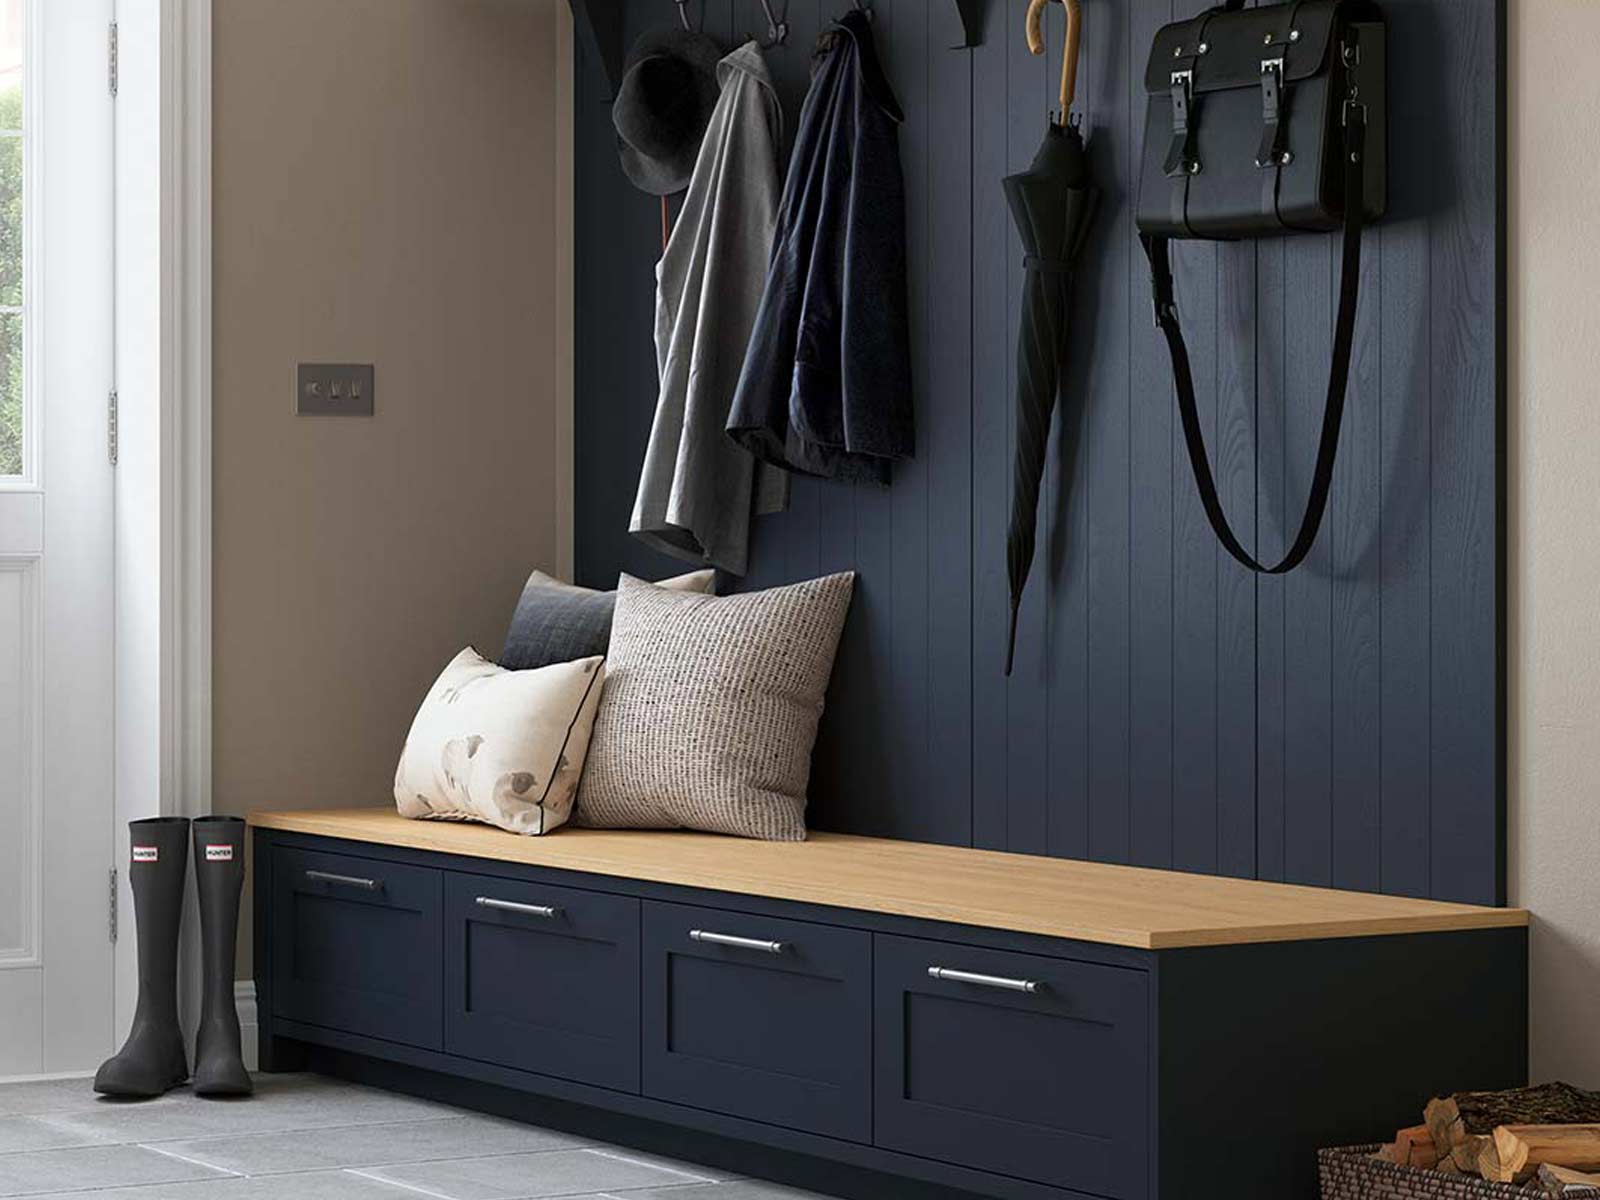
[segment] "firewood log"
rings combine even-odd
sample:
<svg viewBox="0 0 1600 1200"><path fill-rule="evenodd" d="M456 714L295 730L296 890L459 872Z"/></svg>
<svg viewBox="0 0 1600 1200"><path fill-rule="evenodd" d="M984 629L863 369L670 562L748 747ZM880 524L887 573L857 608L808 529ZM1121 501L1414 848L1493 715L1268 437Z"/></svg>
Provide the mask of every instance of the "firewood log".
<svg viewBox="0 0 1600 1200"><path fill-rule="evenodd" d="M1552 1164L1546 1163L1539 1166L1538 1176L1547 1196L1554 1200L1593 1200L1600 1197L1600 1174L1590 1174Z"/></svg>
<svg viewBox="0 0 1600 1200"><path fill-rule="evenodd" d="M1433 1168L1439 1159L1433 1138L1427 1124L1398 1130L1394 1142L1388 1147L1390 1160L1398 1164L1428 1169Z"/></svg>
<svg viewBox="0 0 1600 1200"><path fill-rule="evenodd" d="M1600 1123L1579 1125L1500 1125L1479 1152L1478 1169L1483 1178L1498 1182L1521 1182L1533 1176L1541 1164L1585 1170L1600 1168Z"/></svg>
<svg viewBox="0 0 1600 1200"><path fill-rule="evenodd" d="M1487 1139L1499 1125L1600 1123L1600 1093L1586 1091L1566 1083L1559 1082L1496 1092L1463 1092L1430 1101L1423 1114L1440 1159L1449 1155L1463 1172L1476 1173L1478 1157Z"/></svg>

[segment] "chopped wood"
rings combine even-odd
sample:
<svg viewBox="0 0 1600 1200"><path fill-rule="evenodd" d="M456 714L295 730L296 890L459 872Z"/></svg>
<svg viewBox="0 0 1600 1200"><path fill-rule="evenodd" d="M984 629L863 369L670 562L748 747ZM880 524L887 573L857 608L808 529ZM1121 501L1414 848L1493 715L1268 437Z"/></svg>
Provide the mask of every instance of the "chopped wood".
<svg viewBox="0 0 1600 1200"><path fill-rule="evenodd" d="M1430 1169L1435 1166L1439 1158L1432 1135L1426 1124L1398 1130L1394 1141L1387 1149L1390 1160L1400 1165Z"/></svg>
<svg viewBox="0 0 1600 1200"><path fill-rule="evenodd" d="M1499 1126L1480 1151L1478 1169L1483 1178L1499 1182L1521 1182L1532 1177L1542 1163L1583 1170L1600 1169L1600 1123L1576 1125L1547 1124Z"/></svg>
<svg viewBox="0 0 1600 1200"><path fill-rule="evenodd" d="M1539 1165L1538 1176L1547 1196L1554 1200L1592 1200L1600 1197L1600 1174L1591 1174L1552 1164L1547 1163Z"/></svg>
<svg viewBox="0 0 1600 1200"><path fill-rule="evenodd" d="M1429 1101L1423 1116L1441 1160L1449 1155L1463 1172L1476 1173L1479 1154L1496 1127L1506 1125L1600 1123L1600 1093L1587 1091L1561 1081L1536 1086L1498 1091L1461 1092Z"/></svg>

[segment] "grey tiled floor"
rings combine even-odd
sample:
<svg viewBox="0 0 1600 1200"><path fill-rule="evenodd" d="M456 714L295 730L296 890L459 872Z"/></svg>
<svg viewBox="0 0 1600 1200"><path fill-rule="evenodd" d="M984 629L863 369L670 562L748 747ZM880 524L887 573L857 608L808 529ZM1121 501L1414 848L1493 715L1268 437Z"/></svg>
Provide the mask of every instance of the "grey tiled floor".
<svg viewBox="0 0 1600 1200"><path fill-rule="evenodd" d="M87 1197L93 1200L416 1200L420 1196L446 1200L813 1200L812 1194L731 1176L723 1172L314 1076L259 1076L254 1099L206 1102L181 1089L155 1102L121 1103L98 1099L86 1079L0 1085L0 1197Z"/></svg>

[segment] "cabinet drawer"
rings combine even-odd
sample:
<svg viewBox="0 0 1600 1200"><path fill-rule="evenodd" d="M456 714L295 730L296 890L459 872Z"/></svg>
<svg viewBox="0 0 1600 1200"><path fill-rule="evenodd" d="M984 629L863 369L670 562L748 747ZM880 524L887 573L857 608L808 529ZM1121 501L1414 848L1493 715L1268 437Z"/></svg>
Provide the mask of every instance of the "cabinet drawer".
<svg viewBox="0 0 1600 1200"><path fill-rule="evenodd" d="M431 1049L441 1049L441 871L351 856L280 848L274 851L272 874L273 969L272 1012L281 1017Z"/></svg>
<svg viewBox="0 0 1600 1200"><path fill-rule="evenodd" d="M871 950L870 934L827 926L646 901L644 912L643 1085L647 1095L692 1106L862 1142L870 1140Z"/></svg>
<svg viewBox="0 0 1600 1200"><path fill-rule="evenodd" d="M639 1084L639 901L627 897L451 872L445 882L445 1050L458 1055L611 1088L637 1092Z"/></svg>
<svg viewBox="0 0 1600 1200"><path fill-rule="evenodd" d="M1139 971L880 934L875 941L876 1018L875 1143L882 1147L1048 1184L1134 1200L1148 1194L1149 979Z"/></svg>

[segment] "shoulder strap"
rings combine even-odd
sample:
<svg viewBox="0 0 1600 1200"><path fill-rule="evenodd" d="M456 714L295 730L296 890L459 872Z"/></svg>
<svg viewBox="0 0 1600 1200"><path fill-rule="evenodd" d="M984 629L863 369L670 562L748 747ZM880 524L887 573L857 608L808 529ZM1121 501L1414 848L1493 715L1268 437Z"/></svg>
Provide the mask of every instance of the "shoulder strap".
<svg viewBox="0 0 1600 1200"><path fill-rule="evenodd" d="M1362 227L1364 222L1364 105L1346 104L1344 116L1344 216L1340 298L1321 436L1308 502L1296 538L1281 562L1267 567L1248 552L1232 530L1216 488L1199 419L1191 366L1176 311L1168 238L1145 235L1140 238L1150 260L1156 325L1165 334L1172 361L1178 404L1188 453L1202 504L1211 525L1225 549L1244 566L1260 574L1279 575L1293 570L1306 558L1315 543L1325 513L1332 481L1346 397L1359 289Z"/></svg>

